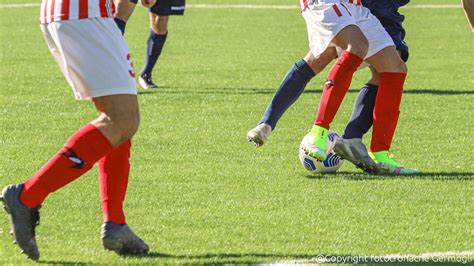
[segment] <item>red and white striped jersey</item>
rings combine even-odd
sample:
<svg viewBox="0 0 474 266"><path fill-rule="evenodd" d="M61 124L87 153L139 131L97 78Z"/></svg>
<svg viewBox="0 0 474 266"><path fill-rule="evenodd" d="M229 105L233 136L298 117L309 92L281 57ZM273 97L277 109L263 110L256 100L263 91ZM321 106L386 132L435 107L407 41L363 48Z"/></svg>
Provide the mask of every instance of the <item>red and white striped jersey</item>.
<svg viewBox="0 0 474 266"><path fill-rule="evenodd" d="M40 12L40 23L44 24L56 21L83 19L99 17L113 17L115 10L113 0L42 0Z"/></svg>

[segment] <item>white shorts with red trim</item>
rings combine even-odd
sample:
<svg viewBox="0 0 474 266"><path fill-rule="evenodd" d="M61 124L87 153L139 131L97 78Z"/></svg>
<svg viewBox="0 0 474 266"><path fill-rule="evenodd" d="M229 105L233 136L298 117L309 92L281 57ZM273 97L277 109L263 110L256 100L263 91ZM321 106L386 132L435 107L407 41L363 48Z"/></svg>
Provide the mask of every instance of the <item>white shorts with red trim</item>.
<svg viewBox="0 0 474 266"><path fill-rule="evenodd" d="M346 1L340 1L337 3L320 3L324 0L319 0L319 2L311 3L301 12L304 18L307 26L310 50L317 59L328 47L333 47L332 40L341 30L350 25L355 25L359 27L369 41L369 49L366 58L370 57L386 47L394 45L392 39L383 27L378 19L370 13L370 10L362 6L348 3L340 3ZM334 0L330 0L327 2L335 2Z"/></svg>
<svg viewBox="0 0 474 266"><path fill-rule="evenodd" d="M90 18L92 19L73 20L54 22L47 24L41 24L41 29L50 50L54 58L73 90L76 99L81 100L89 99L104 96L122 94L129 94L136 95L135 74L130 55L129 49L120 31L112 18Z"/></svg>

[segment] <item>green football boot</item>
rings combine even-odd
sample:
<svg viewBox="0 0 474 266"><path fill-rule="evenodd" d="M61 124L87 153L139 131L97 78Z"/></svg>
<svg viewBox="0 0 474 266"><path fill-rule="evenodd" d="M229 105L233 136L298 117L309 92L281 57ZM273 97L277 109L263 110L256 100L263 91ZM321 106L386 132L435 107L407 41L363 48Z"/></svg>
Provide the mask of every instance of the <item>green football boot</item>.
<svg viewBox="0 0 474 266"><path fill-rule="evenodd" d="M421 172L415 169L412 169L401 166L400 164L393 160L393 155L391 154L387 151L380 151L378 152L370 152L369 154L372 159L376 162L381 173L397 175L411 175L420 173Z"/></svg>
<svg viewBox="0 0 474 266"><path fill-rule="evenodd" d="M320 126L314 125L311 130L310 133L314 136L313 143L305 147L304 148L306 153L310 156L316 159L323 161L327 158L326 144L329 133L329 130Z"/></svg>

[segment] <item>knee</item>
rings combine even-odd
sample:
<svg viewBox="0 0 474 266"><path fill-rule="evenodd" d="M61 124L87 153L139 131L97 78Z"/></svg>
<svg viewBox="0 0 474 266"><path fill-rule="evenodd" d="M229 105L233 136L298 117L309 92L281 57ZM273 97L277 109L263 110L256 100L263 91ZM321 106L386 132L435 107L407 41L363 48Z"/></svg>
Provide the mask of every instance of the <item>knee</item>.
<svg viewBox="0 0 474 266"><path fill-rule="evenodd" d="M401 73L407 73L408 70L407 67L406 63L402 60L401 59L395 64L394 69L393 73L394 72Z"/></svg>
<svg viewBox="0 0 474 266"><path fill-rule="evenodd" d="M99 118L101 124L105 125L105 126L112 137L114 144L118 144L122 143L127 140L131 139L138 130L140 122L139 115L137 114L125 113L108 115L104 113Z"/></svg>
<svg viewBox="0 0 474 266"><path fill-rule="evenodd" d="M403 73L407 73L407 67L406 63L399 58L396 59L391 61L389 59L387 66L380 72L386 72Z"/></svg>
<svg viewBox="0 0 474 266"><path fill-rule="evenodd" d="M306 55L304 59L313 71L315 74L322 72L327 65L333 60L337 58L337 54L336 49L332 48L328 49L324 52L316 59L312 53L313 52L310 52Z"/></svg>
<svg viewBox="0 0 474 266"><path fill-rule="evenodd" d="M130 115L125 115L118 118L116 118L116 120L115 124L120 137L120 142L122 142L132 138L139 128L140 120L138 115L132 115L128 114Z"/></svg>

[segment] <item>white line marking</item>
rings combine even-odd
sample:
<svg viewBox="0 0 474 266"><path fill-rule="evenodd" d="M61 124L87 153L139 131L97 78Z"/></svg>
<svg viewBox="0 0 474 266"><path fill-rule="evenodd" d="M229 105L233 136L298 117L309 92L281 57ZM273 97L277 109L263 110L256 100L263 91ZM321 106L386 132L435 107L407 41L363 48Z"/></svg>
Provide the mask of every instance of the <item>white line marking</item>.
<svg viewBox="0 0 474 266"><path fill-rule="evenodd" d="M408 9L447 9L460 8L463 6L456 4L416 4L412 5L408 5L401 8L406 9L404 8Z"/></svg>
<svg viewBox="0 0 474 266"><path fill-rule="evenodd" d="M249 4L190 4L188 5L190 8L209 9L291 9L298 10L299 6L297 5L263 5L257 4L259 5Z"/></svg>
<svg viewBox="0 0 474 266"><path fill-rule="evenodd" d="M265 5L243 4L189 4L186 6L192 9L196 8L197 9L273 9L294 10L298 10L298 5ZM413 5L408 5L403 9L446 9L461 8L461 5L453 4L411 4ZM0 4L0 8L13 8L34 7L38 7L41 5L38 3L3 3L5 4Z"/></svg>
<svg viewBox="0 0 474 266"><path fill-rule="evenodd" d="M31 7L38 7L41 5L38 3L16 3L18 4L11 3L7 3L5 4L0 4L0 8L14 8Z"/></svg>

